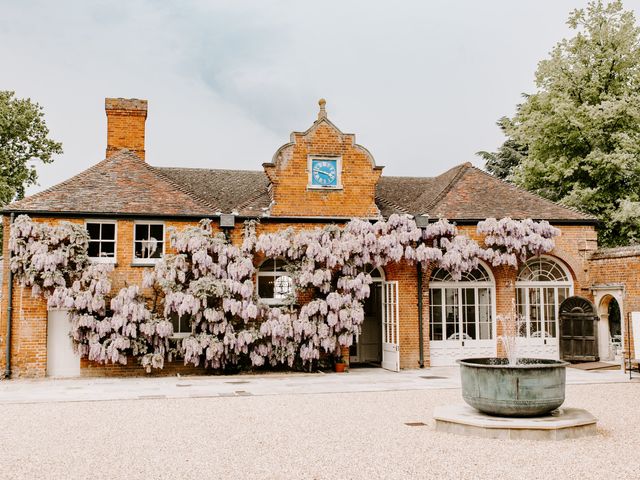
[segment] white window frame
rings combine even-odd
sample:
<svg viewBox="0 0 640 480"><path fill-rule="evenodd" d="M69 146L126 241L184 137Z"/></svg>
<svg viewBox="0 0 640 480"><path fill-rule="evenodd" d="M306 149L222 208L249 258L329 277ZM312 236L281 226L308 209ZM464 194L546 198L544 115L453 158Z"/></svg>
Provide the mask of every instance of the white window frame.
<svg viewBox="0 0 640 480"><path fill-rule="evenodd" d="M114 257L89 257L90 260L95 263L102 263L117 264L117 256L118 234L118 223L116 220L106 219L85 219L84 224L85 229L88 231L87 225L96 223L101 224L112 224L115 226L114 233ZM102 239L96 241L102 242Z"/></svg>
<svg viewBox="0 0 640 480"><path fill-rule="evenodd" d="M497 337L497 320L496 287L495 279L491 270L484 262L480 262L480 266L485 270L488 276L488 280L484 281L467 281L463 280L455 281L429 281L429 342L464 341L490 341L495 342ZM465 305L462 292L465 289L473 289L474 293L474 313L476 332L481 332L479 293L480 288L489 290L490 308L491 338L479 339L465 339L460 337L464 327L463 312ZM459 338L450 339L446 337L446 321L445 317L446 297L446 289L453 289L457 291L457 305L451 305L457 307L456 330ZM432 291L436 289L441 290L441 296L444 302L439 306L442 308L441 317L437 323L441 323L443 334L443 340L435 340L431 339L433 322L431 301L432 297Z"/></svg>
<svg viewBox="0 0 640 480"><path fill-rule="evenodd" d="M538 260L544 260L555 265L564 273L567 280L561 281L543 281L517 280L515 284L516 294L516 299L519 290L523 290L524 302L516 305L524 305L524 316L526 336L519 335L519 338L526 339L538 338L541 340L548 338L558 339L560 335L559 328L559 308L558 293L560 288L568 288L568 293L565 299L574 295L574 284L572 275L562 261L553 257L543 255L529 259L521 268L518 272L518 278L521 272L530 262ZM530 290L537 290L540 301L537 305L540 312L539 320L545 337L531 337L531 318ZM547 327L544 291L545 288L552 288L554 293L555 315L555 336L547 335Z"/></svg>
<svg viewBox="0 0 640 480"><path fill-rule="evenodd" d="M343 190L342 179L342 156L318 155L313 155L309 154L307 163L308 179L307 189L312 190ZM319 161L336 161L336 169L337 177L335 186L327 185L328 186L314 185L313 182L313 178L312 163L314 160Z"/></svg>
<svg viewBox="0 0 640 480"><path fill-rule="evenodd" d="M260 302L270 305L283 305L287 303L285 298L262 298L259 294L259 281L260 277L273 277L275 282L275 278L282 276L288 276L291 280L291 286L292 292L295 296L293 278L290 273L284 270L273 270L267 271L263 270L261 265L257 270L256 277L256 294ZM286 263L286 260L279 257L268 258L263 261L262 264L266 263L268 261L272 260L277 263L279 262Z"/></svg>
<svg viewBox="0 0 640 480"><path fill-rule="evenodd" d="M133 239L132 262L133 265L155 265L161 258L136 258L136 225L162 225L163 229L162 247L161 256L165 254L166 234L166 226L164 221L150 220L135 220L133 224Z"/></svg>

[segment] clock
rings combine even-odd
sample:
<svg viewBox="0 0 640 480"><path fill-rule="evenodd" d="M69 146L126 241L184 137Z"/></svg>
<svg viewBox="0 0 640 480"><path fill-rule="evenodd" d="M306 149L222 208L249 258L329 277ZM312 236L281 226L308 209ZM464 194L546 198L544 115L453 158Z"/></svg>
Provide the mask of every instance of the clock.
<svg viewBox="0 0 640 480"><path fill-rule="evenodd" d="M322 158L318 159L311 159L311 166L310 187L332 187L334 188L339 187L338 178L338 163L337 159L331 159Z"/></svg>

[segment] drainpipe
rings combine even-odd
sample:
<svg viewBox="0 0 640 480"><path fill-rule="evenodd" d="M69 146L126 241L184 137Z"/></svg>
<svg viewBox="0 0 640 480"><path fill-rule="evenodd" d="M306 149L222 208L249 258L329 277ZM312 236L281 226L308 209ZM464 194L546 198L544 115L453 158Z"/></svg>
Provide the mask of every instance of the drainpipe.
<svg viewBox="0 0 640 480"><path fill-rule="evenodd" d="M9 248L8 253L7 265L9 265L8 272L8 280L7 323L6 345L5 349L6 355L6 363L5 378L10 378L11 372L11 338L12 316L12 309L13 299L12 295L13 285L13 274L10 263L11 257L11 252ZM10 228L14 221L14 213L11 213L10 218ZM10 235L10 230L8 232L4 232L4 235Z"/></svg>
<svg viewBox="0 0 640 480"><path fill-rule="evenodd" d="M419 368L424 368L424 357L423 324L423 288L422 281L423 279L421 262L417 262L416 266L417 274L417 283L418 317L419 339Z"/></svg>
<svg viewBox="0 0 640 480"><path fill-rule="evenodd" d="M423 275L421 262L417 262L416 266L417 276L417 295L419 339L419 367L424 369L424 355L423 320ZM423 232L425 228L427 228L429 224L429 214L417 214L413 216L417 227Z"/></svg>

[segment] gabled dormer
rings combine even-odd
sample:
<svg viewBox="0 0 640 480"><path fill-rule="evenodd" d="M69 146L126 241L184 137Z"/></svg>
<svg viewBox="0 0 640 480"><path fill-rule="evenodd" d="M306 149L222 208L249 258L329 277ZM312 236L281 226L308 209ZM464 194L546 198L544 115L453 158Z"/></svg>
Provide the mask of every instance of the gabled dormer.
<svg viewBox="0 0 640 480"><path fill-rule="evenodd" d="M273 157L272 162L263 164L264 170L270 181L271 204L269 214L275 217L323 217L340 219L353 217L376 218L381 215L375 201L376 185L382 172L383 166L376 166L373 156L367 149L355 143L355 135L342 133L327 117L325 106L325 99L320 99L318 118L307 131L291 133L291 141L278 149Z"/></svg>

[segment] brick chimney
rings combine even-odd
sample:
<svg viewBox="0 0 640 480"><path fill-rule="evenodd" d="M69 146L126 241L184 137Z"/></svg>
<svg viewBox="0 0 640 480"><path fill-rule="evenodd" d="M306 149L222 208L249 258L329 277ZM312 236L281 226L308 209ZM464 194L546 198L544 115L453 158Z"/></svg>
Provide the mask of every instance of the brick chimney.
<svg viewBox="0 0 640 480"><path fill-rule="evenodd" d="M107 117L107 142L106 157L108 158L121 149L125 148L131 150L143 160L145 159L145 123L147 115L147 100L116 98L105 98L105 109Z"/></svg>

